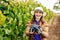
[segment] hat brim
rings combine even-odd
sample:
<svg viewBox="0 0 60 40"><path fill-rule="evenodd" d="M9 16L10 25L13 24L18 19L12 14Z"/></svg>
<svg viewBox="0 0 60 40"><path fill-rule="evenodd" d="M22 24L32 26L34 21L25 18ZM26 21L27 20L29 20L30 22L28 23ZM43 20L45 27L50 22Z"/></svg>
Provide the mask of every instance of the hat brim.
<svg viewBox="0 0 60 40"><path fill-rule="evenodd" d="M44 18L47 14L46 12L43 12L43 13ZM34 15L34 13L36 10L30 12L32 13L30 14Z"/></svg>

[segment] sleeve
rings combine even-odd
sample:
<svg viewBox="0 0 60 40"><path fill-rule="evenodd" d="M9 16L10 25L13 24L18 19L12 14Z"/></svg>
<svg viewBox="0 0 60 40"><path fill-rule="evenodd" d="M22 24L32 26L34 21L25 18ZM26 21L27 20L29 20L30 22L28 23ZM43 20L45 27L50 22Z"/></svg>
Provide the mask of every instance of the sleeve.
<svg viewBox="0 0 60 40"><path fill-rule="evenodd" d="M49 30L48 25L47 23L44 23L43 28L42 35L47 38L48 36L48 28Z"/></svg>
<svg viewBox="0 0 60 40"><path fill-rule="evenodd" d="M31 25L29 20L26 27L26 35L29 36L30 25Z"/></svg>

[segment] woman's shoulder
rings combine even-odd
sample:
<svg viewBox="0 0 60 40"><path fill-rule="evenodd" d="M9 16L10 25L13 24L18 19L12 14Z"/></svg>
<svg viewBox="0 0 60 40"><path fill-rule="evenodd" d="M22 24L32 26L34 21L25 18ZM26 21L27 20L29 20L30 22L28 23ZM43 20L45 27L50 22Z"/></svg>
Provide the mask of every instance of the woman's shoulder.
<svg viewBox="0 0 60 40"><path fill-rule="evenodd" d="M49 24L46 22L42 25L45 27L48 27Z"/></svg>
<svg viewBox="0 0 60 40"><path fill-rule="evenodd" d="M29 24L31 23L31 20L30 20L26 23Z"/></svg>
<svg viewBox="0 0 60 40"><path fill-rule="evenodd" d="M27 23L28 26L31 25L31 21L30 19Z"/></svg>

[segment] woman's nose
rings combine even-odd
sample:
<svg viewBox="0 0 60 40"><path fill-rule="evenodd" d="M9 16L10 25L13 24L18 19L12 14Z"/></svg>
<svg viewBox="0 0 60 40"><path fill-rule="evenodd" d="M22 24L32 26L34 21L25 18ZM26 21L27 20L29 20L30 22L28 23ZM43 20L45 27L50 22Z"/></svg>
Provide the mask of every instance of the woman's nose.
<svg viewBox="0 0 60 40"><path fill-rule="evenodd" d="M36 14L41 14L39 12Z"/></svg>

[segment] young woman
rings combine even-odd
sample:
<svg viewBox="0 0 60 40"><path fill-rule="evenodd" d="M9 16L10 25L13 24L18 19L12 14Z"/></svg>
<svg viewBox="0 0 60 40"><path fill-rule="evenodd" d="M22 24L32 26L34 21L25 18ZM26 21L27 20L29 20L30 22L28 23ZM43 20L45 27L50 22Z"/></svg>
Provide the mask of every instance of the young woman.
<svg viewBox="0 0 60 40"><path fill-rule="evenodd" d="M34 11L34 13L33 17L31 21L28 21L26 29L26 35L29 36L29 40L47 40L48 34L48 28L46 24L47 24L44 19L43 16L43 9L40 7L36 7ZM42 29L42 34L37 34L37 33L33 31L34 32L29 32L31 25L35 23L37 25L39 25Z"/></svg>

